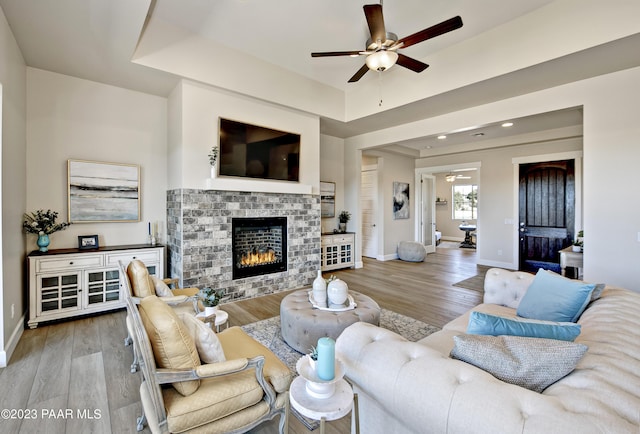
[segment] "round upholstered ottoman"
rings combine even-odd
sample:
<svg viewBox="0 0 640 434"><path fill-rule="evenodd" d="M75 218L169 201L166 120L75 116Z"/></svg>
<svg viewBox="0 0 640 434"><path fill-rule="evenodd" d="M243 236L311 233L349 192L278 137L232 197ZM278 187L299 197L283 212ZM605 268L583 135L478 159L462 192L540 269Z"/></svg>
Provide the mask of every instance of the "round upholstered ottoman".
<svg viewBox="0 0 640 434"><path fill-rule="evenodd" d="M311 347L315 347L319 338L324 337L330 337L335 340L347 326L361 321L379 326L380 308L376 302L369 297L354 291L349 291L356 304L356 308L351 310L337 312L314 309L309 301L308 290L299 290L288 295L282 300L280 308L281 330L284 341L294 349L302 353L308 353Z"/></svg>
<svg viewBox="0 0 640 434"><path fill-rule="evenodd" d="M397 253L400 260L414 262L423 262L425 258L426 254L426 250L422 244L418 242L408 241L400 241L397 248Z"/></svg>

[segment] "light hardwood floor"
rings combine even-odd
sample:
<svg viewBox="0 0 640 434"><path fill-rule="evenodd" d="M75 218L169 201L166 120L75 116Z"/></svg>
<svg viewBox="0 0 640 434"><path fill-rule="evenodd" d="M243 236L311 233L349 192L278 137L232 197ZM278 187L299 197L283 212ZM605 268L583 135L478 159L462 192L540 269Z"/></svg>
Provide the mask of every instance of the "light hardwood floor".
<svg viewBox="0 0 640 434"><path fill-rule="evenodd" d="M7 367L0 371L0 410L13 410L12 418L5 418L5 412L0 419L0 433L85 433L135 433L135 421L141 410L139 395L140 373L131 374L129 368L132 361L131 347L124 347L123 342L126 332L124 310L97 316L42 326L34 330L25 330ZM382 307L440 327L482 301L482 292L451 286L456 282L474 276L486 268L475 265L475 250L438 248L436 253L428 255L424 263L393 261L382 262L366 259L364 268L355 270L339 270L325 275L333 274L347 282L350 289L369 295ZM230 314L230 325L242 325L279 315L280 300L289 293L285 292L224 304L222 308ZM349 433L349 415L343 419L327 423L327 433ZM255 434L277 434L277 420L264 424L251 432ZM290 418L290 432L300 434L310 432L294 417Z"/></svg>

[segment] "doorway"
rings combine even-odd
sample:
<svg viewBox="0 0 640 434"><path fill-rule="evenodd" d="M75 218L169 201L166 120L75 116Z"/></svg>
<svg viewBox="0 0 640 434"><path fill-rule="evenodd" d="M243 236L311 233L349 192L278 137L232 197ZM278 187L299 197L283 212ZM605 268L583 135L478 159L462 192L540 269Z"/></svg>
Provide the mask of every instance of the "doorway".
<svg viewBox="0 0 640 434"><path fill-rule="evenodd" d="M558 251L570 245L574 237L574 232L576 217L576 193L575 160L563 160L519 165L519 270L536 272L540 268L560 273L559 255Z"/></svg>

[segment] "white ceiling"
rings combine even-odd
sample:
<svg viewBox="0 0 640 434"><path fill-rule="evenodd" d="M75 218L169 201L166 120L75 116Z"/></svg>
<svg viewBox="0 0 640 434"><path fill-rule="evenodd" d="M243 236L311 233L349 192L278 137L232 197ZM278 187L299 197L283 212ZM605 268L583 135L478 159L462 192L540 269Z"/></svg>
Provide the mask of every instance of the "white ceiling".
<svg viewBox="0 0 640 434"><path fill-rule="evenodd" d="M178 76L130 62L150 15L215 43L282 67L301 75L348 92L352 85L346 82L364 62L363 57L310 58L311 51L338 51L363 49L368 33L362 6L367 3L341 0L12 0L0 0L0 4L28 66L162 96L167 96L179 80ZM521 71L431 98L397 107L347 122L322 118L321 132L343 137L359 134L443 113L483 101L512 95L638 64L637 39L630 40L606 62L593 62L593 52L575 56L579 67L565 59ZM457 15L462 17L464 24L462 28L408 48L402 53L430 64L430 55L465 39L474 38L486 31L553 2L549 0L386 0L382 6L387 30L403 37ZM559 117L541 116L527 127L528 119L519 119L519 128L557 128L581 121L581 111L575 111ZM426 138L401 145L414 150L441 145L434 138ZM468 135L448 133L451 141L468 139ZM526 74L535 74L545 80L521 80ZM376 80L376 75L370 72L361 80ZM508 134L495 126L491 134ZM623 55L634 46L636 55ZM216 53L201 53L200 56L212 56ZM491 126L484 126L487 136Z"/></svg>

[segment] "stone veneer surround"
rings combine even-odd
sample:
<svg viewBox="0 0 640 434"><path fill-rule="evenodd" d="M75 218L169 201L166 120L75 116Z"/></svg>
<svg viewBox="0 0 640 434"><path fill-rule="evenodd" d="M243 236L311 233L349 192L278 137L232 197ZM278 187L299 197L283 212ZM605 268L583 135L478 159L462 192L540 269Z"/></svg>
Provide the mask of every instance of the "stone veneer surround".
<svg viewBox="0 0 640 434"><path fill-rule="evenodd" d="M176 189L167 192L167 240L170 276L179 278L183 287L203 287L224 288L228 297L232 299L250 298L265 294L303 287L311 284L320 266L321 243L320 200L317 195L240 192L212 190ZM287 217L288 254L286 271L234 280L232 278L232 222L233 217Z"/></svg>

